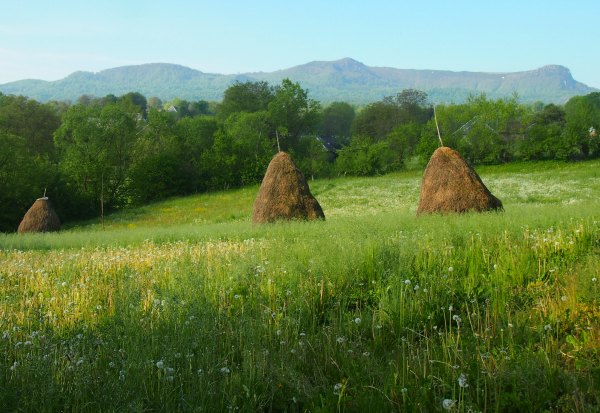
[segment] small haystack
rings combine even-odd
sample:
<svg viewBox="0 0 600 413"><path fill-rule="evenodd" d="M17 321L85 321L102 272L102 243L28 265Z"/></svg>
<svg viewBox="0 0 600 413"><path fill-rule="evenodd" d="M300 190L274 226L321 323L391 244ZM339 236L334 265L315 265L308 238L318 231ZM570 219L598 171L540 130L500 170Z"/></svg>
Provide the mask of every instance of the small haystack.
<svg viewBox="0 0 600 413"><path fill-rule="evenodd" d="M47 197L43 197L36 200L24 216L18 228L18 233L31 232L47 232L60 230L60 221L56 213L52 207Z"/></svg>
<svg viewBox="0 0 600 413"><path fill-rule="evenodd" d="M425 170L422 182L419 205L416 214L429 213L443 213L477 211L502 210L502 202L491 194L478 175L466 162L459 153L448 147L440 147L433 154Z"/></svg>
<svg viewBox="0 0 600 413"><path fill-rule="evenodd" d="M303 220L324 219L325 217L321 207L311 193L304 176L287 153L279 152L270 162L264 177L257 197L254 204L252 220L256 223L272 222L278 220L305 219Z"/></svg>

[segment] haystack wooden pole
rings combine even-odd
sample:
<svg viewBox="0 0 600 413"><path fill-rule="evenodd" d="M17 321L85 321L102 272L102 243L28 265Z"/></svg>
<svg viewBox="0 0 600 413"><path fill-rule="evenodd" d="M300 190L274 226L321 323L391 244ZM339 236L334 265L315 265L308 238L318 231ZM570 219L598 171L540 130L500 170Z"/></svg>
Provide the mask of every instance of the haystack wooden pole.
<svg viewBox="0 0 600 413"><path fill-rule="evenodd" d="M278 148L278 153L281 152L279 138L278 131L276 128L276 137Z"/></svg>
<svg viewBox="0 0 600 413"><path fill-rule="evenodd" d="M434 114L434 118L436 126L438 136L440 143L440 147L442 147L444 146L442 140L440 132L436 114L435 105L433 107Z"/></svg>

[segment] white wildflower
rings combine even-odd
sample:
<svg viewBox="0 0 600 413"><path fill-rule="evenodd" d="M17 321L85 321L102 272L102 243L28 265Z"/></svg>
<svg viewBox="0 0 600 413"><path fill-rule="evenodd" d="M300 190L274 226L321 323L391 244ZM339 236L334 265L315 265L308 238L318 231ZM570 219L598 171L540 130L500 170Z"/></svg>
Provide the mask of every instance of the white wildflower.
<svg viewBox="0 0 600 413"><path fill-rule="evenodd" d="M360 324L362 320L360 319L362 318L357 317L354 319L354 323L358 325L359 324Z"/></svg>
<svg viewBox="0 0 600 413"><path fill-rule="evenodd" d="M164 367L164 362L161 360L160 360L156 362L156 367L160 369L163 369Z"/></svg>
<svg viewBox="0 0 600 413"><path fill-rule="evenodd" d="M459 376L458 381L458 383L461 388L465 388L469 386L468 384L467 375L463 373Z"/></svg>
<svg viewBox="0 0 600 413"><path fill-rule="evenodd" d="M220 370L221 373L224 374L228 374L230 373L230 369L227 367L222 367Z"/></svg>
<svg viewBox="0 0 600 413"><path fill-rule="evenodd" d="M449 410L453 409L456 403L456 401L451 399L444 399L442 402L442 406L445 410Z"/></svg>
<svg viewBox="0 0 600 413"><path fill-rule="evenodd" d="M343 386L341 383L336 383L334 386L334 392L332 392L336 395L339 395L339 393Z"/></svg>

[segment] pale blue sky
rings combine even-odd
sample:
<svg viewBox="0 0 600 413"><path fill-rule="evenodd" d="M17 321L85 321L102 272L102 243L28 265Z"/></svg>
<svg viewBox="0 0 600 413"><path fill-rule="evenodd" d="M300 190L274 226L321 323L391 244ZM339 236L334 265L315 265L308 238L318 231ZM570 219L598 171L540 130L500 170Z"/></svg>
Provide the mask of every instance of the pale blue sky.
<svg viewBox="0 0 600 413"><path fill-rule="evenodd" d="M176 63L206 72L227 74L282 69L316 60L334 60L351 57L371 66L462 71L508 72L534 69L547 64L560 64L570 68L575 79L600 89L600 0L557 1L553 0L455 1L430 0L408 1L330 1L322 0L286 1L257 0L253 1L200 1L104 0L100 1L38 0L16 1L2 0L0 8L0 83L29 78L56 80L80 69L94 72L117 66L157 62Z"/></svg>

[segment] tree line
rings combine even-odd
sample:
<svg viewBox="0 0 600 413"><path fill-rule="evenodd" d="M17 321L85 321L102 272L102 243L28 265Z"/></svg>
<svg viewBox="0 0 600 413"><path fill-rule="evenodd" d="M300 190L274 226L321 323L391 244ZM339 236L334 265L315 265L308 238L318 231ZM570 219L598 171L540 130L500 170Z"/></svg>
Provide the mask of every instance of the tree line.
<svg viewBox="0 0 600 413"><path fill-rule="evenodd" d="M109 95L101 98L82 96L76 103L60 102L40 103L22 96L0 95L0 231L14 231L27 208L45 192L50 196L60 217L66 221L98 216L103 212L175 196L255 184L260 182L271 157L280 149L290 153L307 177L329 177L343 175L373 175L424 165L439 144L433 108L425 92L408 89L358 109L345 102L334 102L324 108L297 83L286 79L274 87L265 82L236 82L227 89L221 102L175 100L167 103L132 92L119 97ZM600 126L600 93L595 92L588 95L573 97L565 105L519 104L517 95L507 99L490 100L484 95L469 97L465 103L436 105L435 114L444 144L458 150L472 165L534 160L556 159L570 161L594 158L600 156L600 141L596 132Z"/></svg>

